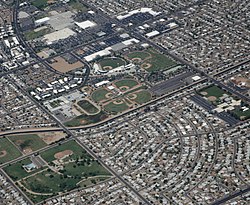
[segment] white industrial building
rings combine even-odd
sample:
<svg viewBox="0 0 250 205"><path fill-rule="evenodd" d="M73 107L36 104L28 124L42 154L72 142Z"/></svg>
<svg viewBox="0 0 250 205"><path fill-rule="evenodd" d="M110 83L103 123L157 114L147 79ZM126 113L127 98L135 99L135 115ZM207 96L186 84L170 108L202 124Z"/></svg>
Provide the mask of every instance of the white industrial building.
<svg viewBox="0 0 250 205"><path fill-rule="evenodd" d="M94 27L97 25L96 23L92 21L86 20L87 21L79 22L75 22L76 25L80 27L80 28L84 30L89 28Z"/></svg>

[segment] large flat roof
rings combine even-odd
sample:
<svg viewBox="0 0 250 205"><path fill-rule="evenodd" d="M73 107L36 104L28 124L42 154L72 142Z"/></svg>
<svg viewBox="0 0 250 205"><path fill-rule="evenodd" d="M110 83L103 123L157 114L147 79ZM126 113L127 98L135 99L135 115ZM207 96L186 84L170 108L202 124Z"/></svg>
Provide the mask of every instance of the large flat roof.
<svg viewBox="0 0 250 205"><path fill-rule="evenodd" d="M93 27L97 25L95 22L87 20L88 21L79 22L75 22L76 25L83 29L85 29Z"/></svg>

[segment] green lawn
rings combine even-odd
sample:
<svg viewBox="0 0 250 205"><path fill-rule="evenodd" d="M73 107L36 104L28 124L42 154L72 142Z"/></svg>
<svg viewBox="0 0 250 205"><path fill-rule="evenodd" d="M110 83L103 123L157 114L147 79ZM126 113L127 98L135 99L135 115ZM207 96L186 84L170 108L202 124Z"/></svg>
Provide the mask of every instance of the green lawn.
<svg viewBox="0 0 250 205"><path fill-rule="evenodd" d="M27 40L31 40L39 38L45 35L46 34L48 34L51 30L49 28L45 28L36 32L32 30L33 31L29 31L24 33L25 37Z"/></svg>
<svg viewBox="0 0 250 205"><path fill-rule="evenodd" d="M93 92L91 98L92 96L92 98L95 102L99 102L103 100L107 100L108 98L107 99L106 94L110 93L109 91L103 88L99 88L101 89L98 89Z"/></svg>
<svg viewBox="0 0 250 205"><path fill-rule="evenodd" d="M75 163L70 163L66 165L65 166L65 170L64 174L68 175L69 176L87 177L89 177L101 175L110 175L110 173L96 161L91 161L89 160L89 162L79 162L77 166ZM90 156L88 159L91 159Z"/></svg>
<svg viewBox="0 0 250 205"><path fill-rule="evenodd" d="M55 100L49 103L52 108L55 108L60 106L62 104L60 104L62 101L58 99L59 100Z"/></svg>
<svg viewBox="0 0 250 205"><path fill-rule="evenodd" d="M122 79L124 80L120 80L114 83L118 88L125 86L129 87L129 89L130 89L138 85L138 82L136 80L130 79Z"/></svg>
<svg viewBox="0 0 250 205"><path fill-rule="evenodd" d="M147 71L151 72L155 71L166 70L172 68L172 67L177 65L177 63L169 57L163 54L159 53L156 51L152 49L148 49L147 51L151 54L152 57L144 62L145 63L151 64L151 67L146 69Z"/></svg>
<svg viewBox="0 0 250 205"><path fill-rule="evenodd" d="M47 5L47 0L34 0L32 1L32 5L33 5L38 8L40 9L44 9Z"/></svg>
<svg viewBox="0 0 250 205"><path fill-rule="evenodd" d="M77 117L69 121L64 123L66 127L67 126L70 127L74 127L82 125L86 125L100 122L101 121L102 121L108 117L106 113L102 111L97 114L95 115L86 115L84 114Z"/></svg>
<svg viewBox="0 0 250 205"><path fill-rule="evenodd" d="M206 88L205 88L199 91L199 93L204 92L208 93L205 95L207 97L214 96L218 98L222 97L224 93L225 94L227 93L220 88L216 86L211 86Z"/></svg>
<svg viewBox="0 0 250 205"><path fill-rule="evenodd" d="M79 186L82 187L87 187L93 185L93 183L96 184L94 183L98 183L102 181L106 180L110 178L110 176L102 176L98 177L95 177L87 179L79 183Z"/></svg>
<svg viewBox="0 0 250 205"><path fill-rule="evenodd" d="M91 103L87 100L82 100L76 103L82 108L82 109L91 114L94 114L98 112L100 110L97 108Z"/></svg>
<svg viewBox="0 0 250 205"><path fill-rule="evenodd" d="M115 114L122 112L128 109L129 108L127 104L124 102L121 104L115 104L112 102L108 103L108 104L104 106L104 109L108 112Z"/></svg>
<svg viewBox="0 0 250 205"><path fill-rule="evenodd" d="M64 178L64 176L62 175L60 175L52 171L45 171L40 173L39 173L24 180L22 183L26 188L32 191L40 193L53 193L67 191L71 190L75 188L76 188L76 183L81 180L77 179L71 178Z"/></svg>
<svg viewBox="0 0 250 205"><path fill-rule="evenodd" d="M80 0L70 0L69 5L75 10L77 10L77 12L83 12L87 11L87 7L80 2Z"/></svg>
<svg viewBox="0 0 250 205"><path fill-rule="evenodd" d="M4 138L0 138L0 164L10 161L16 158L21 156L21 154L19 150L10 142L9 141L8 139Z"/></svg>
<svg viewBox="0 0 250 205"><path fill-rule="evenodd" d="M25 179L21 181L22 185L27 189L39 193L52 194L56 194L60 192L65 192L79 187L81 186L76 184L81 181L90 177L101 176L111 176L111 174L88 154L77 142L72 140L56 147L52 148L41 153L42 158L48 162L50 166L55 166L52 161L55 160L54 154L67 150L72 150L73 154L62 161L67 162L63 165L63 169L59 170L59 173L54 172L53 169L47 169L43 171L32 176L31 175ZM23 177L28 175L21 170L20 169L20 162L19 166L11 168L12 172L17 172L16 175L19 174L19 180L20 178L20 173ZM31 194L28 195L34 202L38 202L44 199ZM45 197L46 199L53 195L49 195ZM95 181L91 181L91 183L96 183Z"/></svg>
<svg viewBox="0 0 250 205"><path fill-rule="evenodd" d="M135 93L137 96L137 98L132 101L134 101L138 103L139 104L143 104L151 100L152 98L152 96L150 92L146 90L143 90Z"/></svg>
<svg viewBox="0 0 250 205"><path fill-rule="evenodd" d="M140 51L142 52L138 51L134 51L136 52L132 52L127 55L127 56L129 59L140 58L141 60L145 60L146 58L150 57L150 54L146 52Z"/></svg>
<svg viewBox="0 0 250 205"><path fill-rule="evenodd" d="M70 157L70 158L75 159L79 157L84 157L88 156L88 155L84 149L76 142L73 140L70 141L65 143L58 146L45 151L40 154L44 160L48 162L51 162L56 159L55 158L54 155L59 152L66 150L72 150L74 152Z"/></svg>
<svg viewBox="0 0 250 205"><path fill-rule="evenodd" d="M113 68L113 69L126 64L125 60L118 58L105 58L103 59L98 62L103 69L105 66L109 66Z"/></svg>
<svg viewBox="0 0 250 205"><path fill-rule="evenodd" d="M13 164L9 165L7 165L4 169L5 172L15 181L23 178L28 176L41 170L42 169L35 170L31 172L28 173L28 172L21 166L26 165L31 163L31 160L29 159L25 159L23 160L22 160Z"/></svg>
<svg viewBox="0 0 250 205"><path fill-rule="evenodd" d="M231 112L233 112L233 113L236 117L237 118L241 120L246 120L250 118L250 109L246 111L242 112L244 111L238 108L237 108Z"/></svg>
<svg viewBox="0 0 250 205"><path fill-rule="evenodd" d="M35 134L29 134L27 135L19 135L9 136L8 138L14 143L18 146L19 146L21 150L22 150L29 148L33 150L31 151L35 151L44 147L48 145L37 135Z"/></svg>

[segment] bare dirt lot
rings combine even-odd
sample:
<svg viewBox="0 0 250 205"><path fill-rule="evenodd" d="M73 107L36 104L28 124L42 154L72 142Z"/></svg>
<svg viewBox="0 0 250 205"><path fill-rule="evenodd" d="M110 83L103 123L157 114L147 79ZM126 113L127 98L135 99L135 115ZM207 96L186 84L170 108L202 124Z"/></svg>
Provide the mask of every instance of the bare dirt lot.
<svg viewBox="0 0 250 205"><path fill-rule="evenodd" d="M80 67L85 66L79 61L75 63L71 64L70 64L64 59L61 57L56 57L55 59L54 57L55 62L51 64L50 65L56 70L62 73L64 73L74 70L78 68L82 68Z"/></svg>
<svg viewBox="0 0 250 205"><path fill-rule="evenodd" d="M46 133L40 133L38 134L45 143L48 144L48 145L58 141L66 137L66 134L62 132L50 132Z"/></svg>

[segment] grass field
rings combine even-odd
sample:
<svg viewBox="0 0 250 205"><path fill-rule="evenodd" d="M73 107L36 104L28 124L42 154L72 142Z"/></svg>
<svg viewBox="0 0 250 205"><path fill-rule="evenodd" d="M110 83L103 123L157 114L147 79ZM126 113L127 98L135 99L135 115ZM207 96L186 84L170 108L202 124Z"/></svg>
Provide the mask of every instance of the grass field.
<svg viewBox="0 0 250 205"><path fill-rule="evenodd" d="M219 98L223 96L223 94L227 93L220 88L216 86L211 86L206 88L205 88L199 91L200 94L202 94L202 92L206 92L208 94L204 95L204 96L208 97L213 96L217 98Z"/></svg>
<svg viewBox="0 0 250 205"><path fill-rule="evenodd" d="M113 68L111 69L113 69L126 64L126 63L123 59L117 58L105 58L103 59L98 62L102 68L109 66Z"/></svg>
<svg viewBox="0 0 250 205"><path fill-rule="evenodd" d="M148 49L147 52L149 52L151 54L151 58L145 61L144 63L152 64L150 65L152 66L146 69L146 70L150 72L164 70L166 70L172 67L177 65L177 63L175 61L163 54L159 53L156 51L152 49Z"/></svg>
<svg viewBox="0 0 250 205"><path fill-rule="evenodd" d="M87 187L96 183L106 180L110 178L110 176L100 176L98 177L94 177L81 181L79 184L80 187Z"/></svg>
<svg viewBox="0 0 250 205"><path fill-rule="evenodd" d="M47 5L47 1L49 0L33 0L32 2L32 6L33 5L38 8L40 9L44 9Z"/></svg>
<svg viewBox="0 0 250 205"><path fill-rule="evenodd" d="M24 33L25 37L27 40L31 40L44 36L44 35L49 33L51 30L48 28L44 28L44 29L37 31L38 32L32 31L26 32Z"/></svg>
<svg viewBox="0 0 250 205"><path fill-rule="evenodd" d="M76 184L79 180L80 179L68 178L63 178L65 177L54 172L44 171L28 178L22 181L22 184L28 189L35 192L40 193L53 193L67 191L71 190L75 188L76 188Z"/></svg>
<svg viewBox="0 0 250 205"><path fill-rule="evenodd" d="M139 104L143 104L151 100L152 98L152 96L150 92L146 90L142 90L134 93L138 96L134 99L132 100L136 102Z"/></svg>
<svg viewBox="0 0 250 205"><path fill-rule="evenodd" d="M9 136L8 138L15 144L20 147L21 150L30 149L33 151L35 151L42 148L46 146L46 144L38 135L34 134L30 134L28 135L19 135Z"/></svg>
<svg viewBox="0 0 250 205"><path fill-rule="evenodd" d="M83 12L87 11L87 7L83 5L80 1L81 0L70 0L69 3L70 6L75 10L77 10L77 12Z"/></svg>
<svg viewBox="0 0 250 205"><path fill-rule="evenodd" d="M70 158L75 159L78 157L84 157L88 156L90 157L83 148L74 141L72 140L70 141L65 143L54 148L48 150L41 153L41 156L45 161L50 162L51 162L56 159L54 156L57 153L65 150L69 150L69 149L73 151L74 152L73 155L70 156Z"/></svg>
<svg viewBox="0 0 250 205"><path fill-rule="evenodd" d="M124 86L128 87L130 89L138 85L138 82L136 80L130 79L122 79L124 80L120 80L114 83L118 88L120 88Z"/></svg>
<svg viewBox="0 0 250 205"><path fill-rule="evenodd" d="M98 108L97 108L91 103L87 100L82 100L76 103L84 110L88 113L93 114L97 113L99 110Z"/></svg>
<svg viewBox="0 0 250 205"><path fill-rule="evenodd" d="M136 52L132 52L127 55L127 57L131 60L135 58L141 58L139 59L144 60L149 57L150 57L150 54L146 52L140 51L142 52L138 51L134 51Z"/></svg>
<svg viewBox="0 0 250 205"><path fill-rule="evenodd" d="M23 160L22 160L16 163L9 165L4 168L4 170L14 181L19 180L30 175L35 173L41 170L35 170L31 172L26 172L22 166L28 164L32 163L30 159L25 159Z"/></svg>
<svg viewBox="0 0 250 205"><path fill-rule="evenodd" d="M103 88L99 88L101 89L98 89L93 92L91 98L92 96L92 99L96 102L98 102L109 99L106 97L106 94L110 93L109 91Z"/></svg>
<svg viewBox="0 0 250 205"><path fill-rule="evenodd" d="M250 118L250 109L246 111L242 112L244 111L238 108L237 108L231 112L235 115L235 117L241 120L246 120Z"/></svg>
<svg viewBox="0 0 250 205"><path fill-rule="evenodd" d="M49 103L52 108L55 108L60 106L62 104L60 104L62 101L58 99L56 100L55 100Z"/></svg>
<svg viewBox="0 0 250 205"><path fill-rule="evenodd" d="M56 194L60 192L64 192L80 187L79 183L86 180L90 179L89 184L91 185L103 180L106 178L111 177L111 174L95 160L75 141L72 140L56 147L54 147L41 153L41 157L48 162L49 166L45 165L45 167L29 172L23 169L22 165L30 164L32 160L28 159L22 160L14 164L5 167L4 170L15 182L19 183L20 187L26 192L28 197L33 201L37 203ZM66 151L64 150L69 150L73 151L73 154L63 159L63 164L62 168L57 171L53 171L58 166L53 162L56 158L55 159L54 155L59 152ZM40 192L42 194L46 194L46 196L39 196ZM29 190L38 194L38 195L30 193ZM96 178L96 180L92 180L92 178Z"/></svg>
<svg viewBox="0 0 250 205"><path fill-rule="evenodd" d="M111 113L115 114L125 111L129 108L127 104L123 101L123 103L121 104L116 104L113 102L111 102L105 105L104 108L106 111Z"/></svg>
<svg viewBox="0 0 250 205"><path fill-rule="evenodd" d="M4 138L0 138L0 164L10 161L20 156L21 156L21 154L17 148L10 142L9 141L8 139Z"/></svg>
<svg viewBox="0 0 250 205"><path fill-rule="evenodd" d="M95 115L86 115L84 114L77 117L69 121L64 123L66 125L64 126L73 127L83 125L89 125L87 124L97 123L107 118L107 114L104 112L102 111L97 114Z"/></svg>

